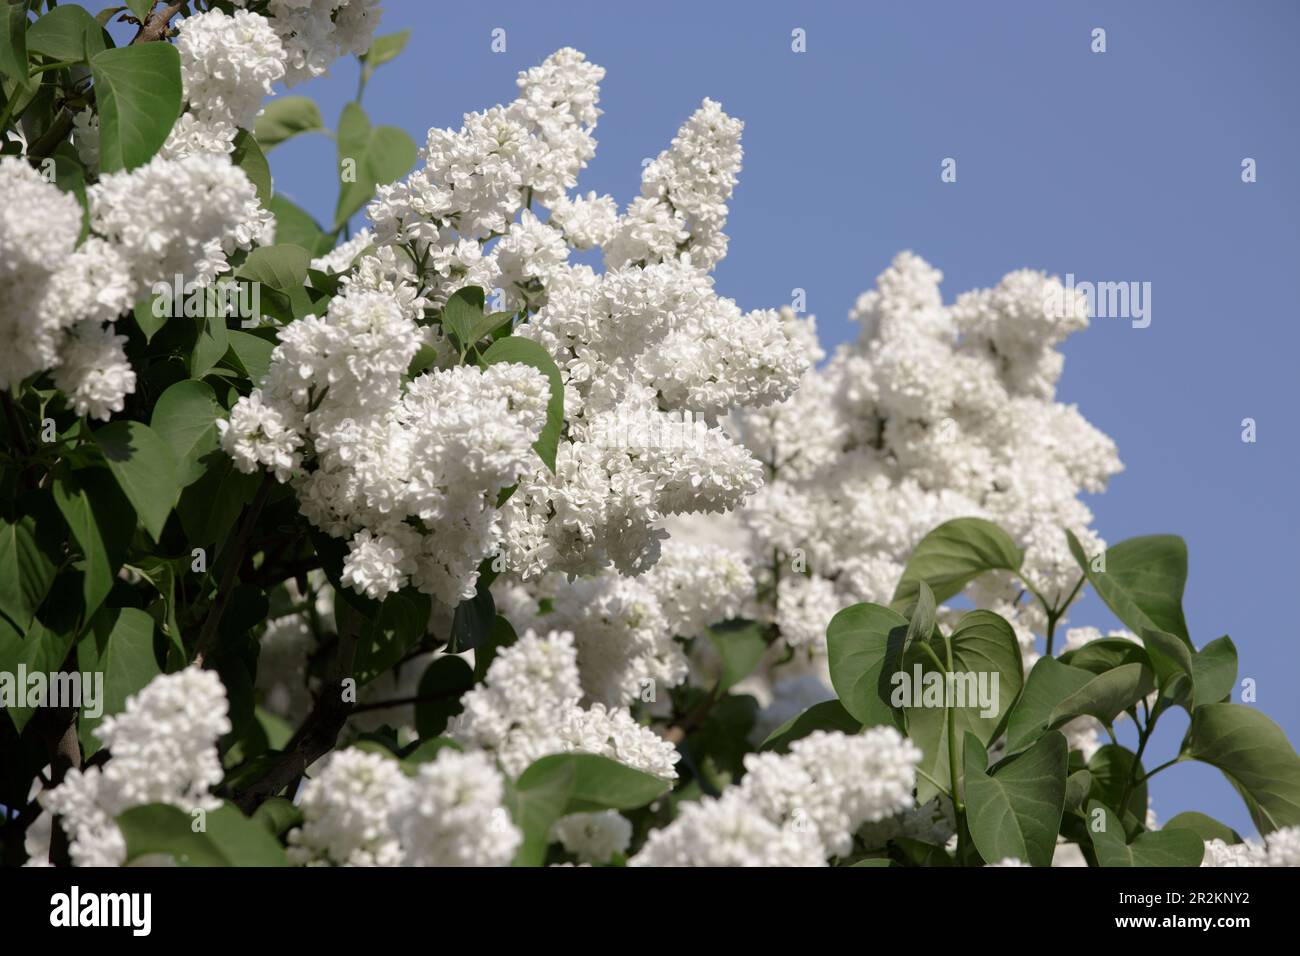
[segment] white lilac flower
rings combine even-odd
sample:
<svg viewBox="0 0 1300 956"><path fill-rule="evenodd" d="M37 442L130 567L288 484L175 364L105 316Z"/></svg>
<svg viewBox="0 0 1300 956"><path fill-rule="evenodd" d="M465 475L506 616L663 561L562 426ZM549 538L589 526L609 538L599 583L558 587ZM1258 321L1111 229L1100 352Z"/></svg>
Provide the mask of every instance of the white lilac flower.
<svg viewBox="0 0 1300 956"><path fill-rule="evenodd" d="M297 865L396 866L403 862L403 854L390 818L396 807L407 799L408 780L396 761L375 753L354 749L345 749L331 753L320 772L304 784L298 804L304 818L301 826L289 832L288 856Z"/></svg>
<svg viewBox="0 0 1300 956"><path fill-rule="evenodd" d="M231 729L225 691L215 672L192 668L156 677L137 694L128 698L123 713L105 717L94 733L113 757L107 763L84 770L71 769L60 785L40 795L42 806L53 814L68 835L70 857L77 866L117 866L125 860L126 845L115 818L129 808L152 803L165 803L187 811L216 809L221 803L208 792L221 781L223 773L216 742Z"/></svg>
<svg viewBox="0 0 1300 956"><path fill-rule="evenodd" d="M128 337L114 334L113 326L101 326L97 321L80 322L71 330L62 347L60 364L53 372L54 384L68 396L76 413L107 421L112 413L123 411L125 396L135 391L136 376L125 354L124 347Z"/></svg>
<svg viewBox="0 0 1300 956"><path fill-rule="evenodd" d="M482 753L461 753L447 747L439 752L434 761L422 764L394 815L394 827L405 854L404 863L411 866L504 866L510 863L523 838L504 806L504 779L492 761Z"/></svg>
<svg viewBox="0 0 1300 956"><path fill-rule="evenodd" d="M529 630L510 646L500 651L489 666L484 682L461 697L463 711L453 722L449 734L470 747L492 751L506 772L516 776L537 759L550 754L580 751L607 757L664 779L675 779L674 763L680 758L673 745L634 720L625 708L608 708L597 702L587 709L578 704L582 696L573 636L566 632L551 632L543 637Z"/></svg>
<svg viewBox="0 0 1300 956"><path fill-rule="evenodd" d="M570 814L557 821L553 827L552 836L581 863L606 863L616 854L626 853L633 833L632 823L615 811L607 810L598 812Z"/></svg>
<svg viewBox="0 0 1300 956"><path fill-rule="evenodd" d="M222 121L245 129L251 129L264 97L270 95L273 84L283 78L285 53L282 43L265 17L242 9L228 15L220 10L211 10L181 19L177 30L176 47L180 56L183 93L190 110L202 122Z"/></svg>

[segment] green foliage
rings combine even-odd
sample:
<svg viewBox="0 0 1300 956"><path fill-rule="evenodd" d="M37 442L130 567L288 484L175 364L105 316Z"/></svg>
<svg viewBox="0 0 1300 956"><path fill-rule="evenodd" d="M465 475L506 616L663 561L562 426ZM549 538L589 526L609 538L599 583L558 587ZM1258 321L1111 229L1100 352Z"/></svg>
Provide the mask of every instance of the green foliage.
<svg viewBox="0 0 1300 956"><path fill-rule="evenodd" d="M90 63L100 120L100 166L104 173L133 169L149 161L163 145L182 107L182 92L179 56L175 48L167 44L148 43L101 51L90 58Z"/></svg>

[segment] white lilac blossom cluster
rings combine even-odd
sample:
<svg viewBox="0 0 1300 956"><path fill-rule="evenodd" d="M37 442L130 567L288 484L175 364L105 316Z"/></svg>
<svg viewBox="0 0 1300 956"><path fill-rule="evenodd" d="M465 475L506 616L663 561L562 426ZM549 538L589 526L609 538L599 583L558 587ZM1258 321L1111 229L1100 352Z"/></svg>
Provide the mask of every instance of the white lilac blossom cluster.
<svg viewBox="0 0 1300 956"><path fill-rule="evenodd" d="M226 256L269 238L273 221L260 206L248 177L223 157L197 155L178 159L158 157L132 171L107 174L87 190L89 233L83 240L83 211L75 197L49 182L22 158L0 157L0 191L6 198L0 214L0 334L8 345L0 359L0 388L7 388L36 373L52 369L54 381L77 413L104 420L123 409L126 396L135 391L135 374L124 352L126 336L115 333L113 322L153 285L181 274L204 286L229 269Z"/></svg>
<svg viewBox="0 0 1300 956"><path fill-rule="evenodd" d="M360 593L378 600L410 584L452 606L473 595L479 563L499 548L500 520L496 504L500 492L515 483L536 457L532 447L545 421L550 385L539 371L518 363L436 368L404 384L405 373L420 347L434 340L417 321L422 301L353 281L329 305L325 316L309 315L282 328L264 383L233 406L229 420L219 421L223 446L245 473L267 468L280 480L293 482L303 514L322 531L350 541L342 581Z"/></svg>
<svg viewBox="0 0 1300 956"><path fill-rule="evenodd" d="M564 386L566 424L554 472L536 460L502 510L503 554L507 568L526 579L551 571L590 573L612 564L622 574L637 574L655 564L666 514L726 511L759 488L762 468L718 426L717 417L736 407L766 405L790 395L808 361L791 343L792 325L770 310L746 313L714 292L708 272L726 246L720 230L741 159L740 125L707 100L643 176L643 194L620 216L611 197L571 198L566 194L593 153L600 69L574 50L564 48L518 78L519 97L510 104L466 115L461 130L430 130L419 168L404 181L382 188L369 209L375 245L415 265L421 294L436 308L465 285L492 290L493 307L515 313L521 319L514 333L543 345L559 366ZM572 249L603 248L605 271L570 261ZM533 207L551 210L544 220Z"/></svg>
<svg viewBox="0 0 1300 956"><path fill-rule="evenodd" d="M217 740L230 731L225 690L215 672L189 668L153 679L139 693L128 698L123 713L106 717L94 733L112 757L104 765L70 770L59 785L40 794L45 822L29 831L27 850L34 863L48 858L51 815L68 836L70 859L78 866L119 866L126 860L126 844L115 818L130 808L153 803L169 804L189 813L197 809L214 810L221 804L208 791L222 780L223 772L217 749Z"/></svg>
<svg viewBox="0 0 1300 956"><path fill-rule="evenodd" d="M1267 834L1263 843L1247 839L1239 843L1230 844L1221 839L1206 841L1202 867L1300 867L1300 826L1292 826L1275 830Z"/></svg>
<svg viewBox="0 0 1300 956"><path fill-rule="evenodd" d="M851 316L862 325L859 341L839 347L826 365L808 373L790 401L733 415L732 425L767 468L768 482L741 512L761 572L759 586L775 598L765 609L788 646L822 652L826 625L836 610L857 602L888 603L910 551L926 533L950 518L985 516L1007 530L1026 552L1021 575L984 574L967 589L972 600L1010 620L1031 663L1034 637L1046 625L1042 608L1016 601L1024 579L1051 600L1064 601L1079 576L1061 529L1071 528L1091 554L1104 546L1090 527L1092 516L1079 494L1099 491L1121 467L1113 442L1086 421L1075 406L1055 402L1055 386L1064 362L1058 343L1087 324L1086 303L1070 300L1058 280L1029 270L1010 273L993 289L964 293L949 307L940 298L941 273L912 253L902 253L858 301ZM809 319L803 334L815 344L815 327Z"/></svg>
<svg viewBox="0 0 1300 956"><path fill-rule="evenodd" d="M555 572L527 582L501 583L494 587L501 611L516 628L554 629L573 632L584 697L611 706L625 705L679 685L687 677L691 666L683 647L675 638L700 637L709 625L735 618L753 593L753 577L745 556L722 547L686 544L671 539L665 543L660 560L650 571L632 578L612 573L573 578ZM541 614L542 600L547 601L547 612Z"/></svg>
<svg viewBox="0 0 1300 956"><path fill-rule="evenodd" d="M752 754L745 757L746 774L738 785L726 789L720 797L683 804L675 821L650 834L643 848L628 862L635 866L823 866L829 858L845 855L852 849L854 832L864 824L885 820L912 807L915 771L922 752L893 728L875 727L854 735L819 730L792 744L788 754Z"/></svg>
<svg viewBox="0 0 1300 956"><path fill-rule="evenodd" d="M762 467L716 423L730 409L768 404L790 395L809 360L791 341L796 324L772 311L746 313L714 292L707 272L726 246L720 231L740 160L739 125L708 100L646 172L642 201L673 226L671 244L644 238L633 210L619 218L611 200L569 200L565 195L593 153L600 69L566 48L518 77L519 97L509 105L466 115L462 130L430 130L421 166L404 181L382 188L368 210L373 227L365 247L355 241L324 265L344 266L343 290L324 317L308 317L285 327L263 386L236 405L223 429L223 445L245 472L264 467L295 484L305 515L322 530L350 541L344 581L374 599L410 584L452 606L475 592L480 561L497 552L517 578L529 580L548 572L591 573L610 565L631 576L655 565L665 514L726 511L759 488ZM521 366L452 367L457 357L442 330L424 319L466 285L497 291L498 307L517 314L514 334L542 344L561 370L566 423L553 470L528 448L537 437L548 393L543 378ZM580 223L621 249L602 274L568 259L586 241L569 239L560 222ZM405 386L403 374L422 345L436 357L430 369ZM608 229L597 229L579 210L609 211ZM561 220L543 222L532 210L534 202L556 209ZM497 493L517 488L500 508Z"/></svg>
<svg viewBox="0 0 1300 956"><path fill-rule="evenodd" d="M378 0L269 0L265 7L271 28L282 43L286 62L284 80L288 86L327 74L332 63L343 56L364 54L369 49L382 13ZM234 0L237 6L247 7L249 0Z"/></svg>
<svg viewBox="0 0 1300 956"><path fill-rule="evenodd" d="M447 733L466 747L491 751L507 773L515 777L534 761L549 754L580 751L606 757L668 781L677 778L674 766L680 756L672 744L635 720L627 708L594 703L584 708L573 634L553 631L542 636L530 630L494 658L482 683L461 697L463 712L452 721Z"/></svg>
<svg viewBox="0 0 1300 956"><path fill-rule="evenodd" d="M504 779L492 760L481 753L462 753L446 747L432 761L421 764L415 776L408 776L394 759L366 751L345 748L330 755L320 773L304 785L299 803L303 824L289 833L289 859L298 865L380 866L503 866L509 864L523 838L503 805Z"/></svg>

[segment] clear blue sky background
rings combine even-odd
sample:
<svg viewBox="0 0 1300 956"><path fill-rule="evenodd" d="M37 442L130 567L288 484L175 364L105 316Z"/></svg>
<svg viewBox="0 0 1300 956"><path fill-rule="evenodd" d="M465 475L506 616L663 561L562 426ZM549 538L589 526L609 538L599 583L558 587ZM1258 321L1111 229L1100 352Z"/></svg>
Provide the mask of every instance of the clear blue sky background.
<svg viewBox="0 0 1300 956"><path fill-rule="evenodd" d="M1300 346L1293 285L1300 253L1295 96L1300 87L1300 6L1290 2L741 3L527 3L455 4L386 0L381 34L410 26L416 32L404 56L377 72L364 98L373 122L404 126L421 145L428 126L459 126L462 113L512 99L515 74L562 45L576 46L605 67L598 155L579 185L626 200L637 191L642 158L654 156L705 95L745 120L745 166L730 218L731 252L717 271L719 289L748 309L781 304L802 286L828 345L853 336L846 310L900 249L912 248L944 271L945 299L1026 266L1085 279L1152 282L1152 325L1139 331L1121 319L1103 319L1069 341L1061 395L1117 441L1127 469L1092 504L1101 533L1111 542L1142 533L1175 532L1186 537L1192 558L1185 610L1197 645L1230 633L1241 653L1241 674L1258 680L1258 705L1300 741L1300 668L1290 616L1297 587L1297 356ZM1238 797L1215 770L1180 764L1155 779L1154 801L1161 818L1199 808L1248 833L1253 829ZM289 195L326 221L336 193L333 143L310 135L272 153L277 182L294 183ZM294 90L316 96L331 124L356 88L356 67L342 62L330 77ZM1172 757L1186 725L1178 711L1150 747L1148 767ZM1114 619L1089 595L1072 623L1108 626ZM942 158L958 159L958 183L939 182ZM1241 183L1242 157L1257 159L1259 182ZM1092 28L1107 29L1107 53L1089 52ZM1242 444L1240 422L1257 419L1258 443ZM790 52L791 29L807 30L807 53ZM507 30L507 52L490 52L490 32Z"/></svg>

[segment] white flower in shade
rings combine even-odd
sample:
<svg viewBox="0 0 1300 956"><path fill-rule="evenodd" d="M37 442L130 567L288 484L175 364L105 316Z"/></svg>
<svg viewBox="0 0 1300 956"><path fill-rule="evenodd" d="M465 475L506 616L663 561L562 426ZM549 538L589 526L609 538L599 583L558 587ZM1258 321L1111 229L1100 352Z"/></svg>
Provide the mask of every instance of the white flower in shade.
<svg viewBox="0 0 1300 956"><path fill-rule="evenodd" d="M123 410L125 396L135 391L136 377L123 349L128 337L114 334L113 326L102 326L96 321L80 322L71 330L62 347L60 364L53 372L54 385L68 396L76 413L107 421L112 414Z"/></svg>
<svg viewBox="0 0 1300 956"><path fill-rule="evenodd" d="M576 857L580 863L607 863L616 854L625 853L630 843L633 830L632 823L615 811L607 810L598 812L570 814L557 821L553 827L552 836L561 843L565 850Z"/></svg>
<svg viewBox="0 0 1300 956"><path fill-rule="evenodd" d="M1300 866L1300 825L1277 829L1265 836L1267 851L1267 865L1271 867L1295 867Z"/></svg>
<svg viewBox="0 0 1300 956"><path fill-rule="evenodd" d="M811 833L824 848L827 856L842 856L851 849L853 833L864 823L875 823L911 808L920 750L891 727L874 727L855 735L818 731L795 742L786 756L766 752L745 756L746 775L739 786L740 793L773 820Z"/></svg>
<svg viewBox="0 0 1300 956"><path fill-rule="evenodd" d="M1267 851L1258 845L1248 841L1231 845L1218 838L1205 842L1205 848L1201 866L1213 868L1230 867L1258 867L1267 865Z"/></svg>
<svg viewBox="0 0 1300 956"><path fill-rule="evenodd" d="M402 581L415 570L420 536L412 529L399 525L389 527L389 533L377 535L363 529L351 540L349 551L344 561L341 578L343 583L373 599L380 600L400 589Z"/></svg>
<svg viewBox="0 0 1300 956"><path fill-rule="evenodd" d="M1029 864L1015 857L1006 857L996 862L986 864L986 868L991 867L1027 867Z"/></svg>
<svg viewBox="0 0 1300 956"><path fill-rule="evenodd" d="M58 189L20 157L0 156L0 192L5 198L0 210L0 335L6 345L0 353L0 388L5 388L55 364L62 330L72 320L57 312L52 314L43 308L54 272L72 254L81 229L82 211L75 197Z"/></svg>
<svg viewBox="0 0 1300 956"><path fill-rule="evenodd" d="M151 803L165 803L189 812L196 809L215 810L221 803L208 792L224 777L216 742L231 729L225 691L216 673L191 667L172 674L155 676L139 693L128 698L123 712L105 717L94 733L112 756L103 766L70 770L60 785L40 795L42 806L55 815L69 839L69 853L75 866L118 866L125 860L126 844L115 818L129 808Z"/></svg>
<svg viewBox="0 0 1300 956"><path fill-rule="evenodd" d="M471 747L493 751L505 771L516 776L534 761L549 754L579 751L605 756L664 779L675 779L675 762L680 758L673 745L637 722L626 709L595 704L586 709L578 705L582 695L573 636L566 632L551 632L543 636L529 630L494 658L482 683L461 697L462 711L449 729L450 736Z"/></svg>
<svg viewBox="0 0 1300 956"><path fill-rule="evenodd" d="M773 822L735 790L728 790L722 797L681 803L676 819L665 827L652 831L642 849L628 861L631 866L688 867L818 867L826 864L821 846L806 834Z"/></svg>
<svg viewBox="0 0 1300 956"><path fill-rule="evenodd" d="M298 803L304 819L301 826L290 831L288 854L291 861L300 865L397 866L403 862L403 854L390 819L395 808L407 798L408 780L397 761L375 753L354 749L345 749L333 752L325 762L322 770L304 785Z"/></svg>
<svg viewBox="0 0 1300 956"><path fill-rule="evenodd" d="M435 760L421 765L418 774L411 782L405 799L394 813L394 825L405 854L405 864L412 866L504 866L509 864L522 841L522 835L504 807L504 778L490 759L481 753L462 753L448 747L439 752Z"/></svg>
<svg viewBox="0 0 1300 956"><path fill-rule="evenodd" d="M300 464L302 439L286 422L280 411L264 402L262 392L255 388L249 395L238 400L232 409L229 419L219 419L216 424L219 431L223 450L231 456L240 471L251 474L261 467L270 468L280 481L285 481Z"/></svg>

